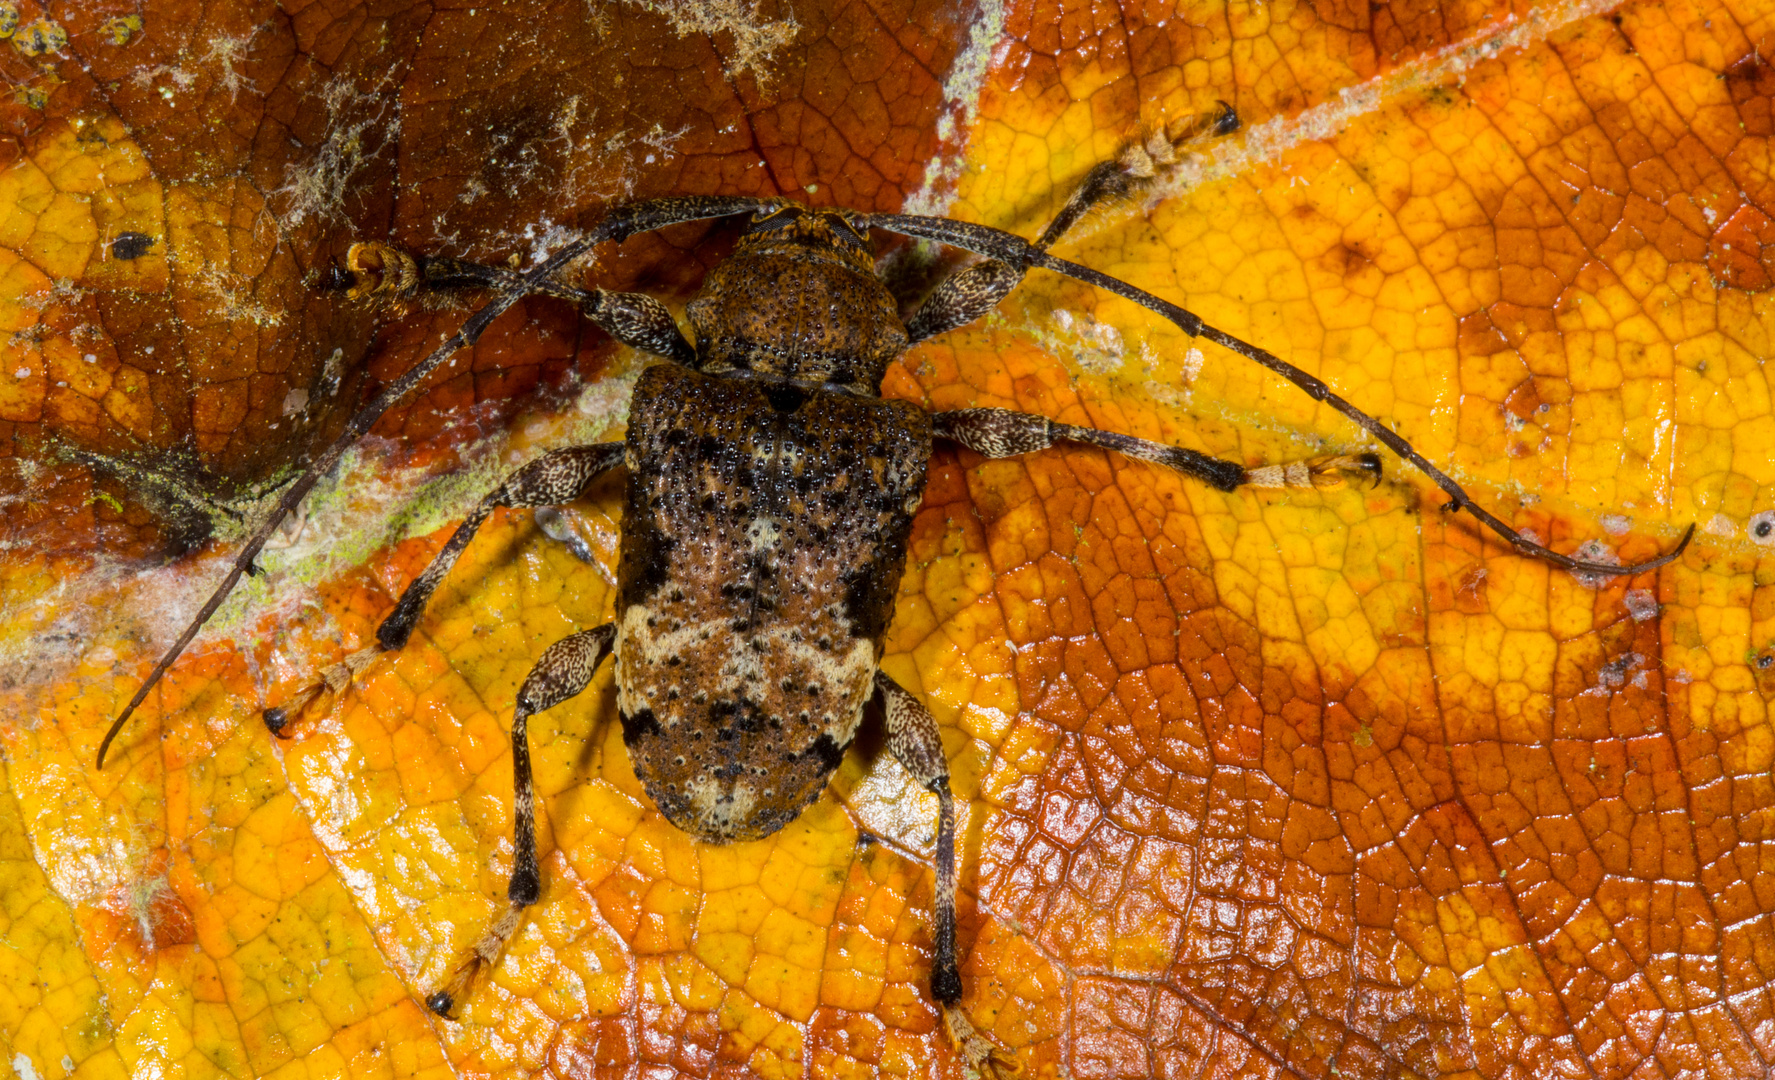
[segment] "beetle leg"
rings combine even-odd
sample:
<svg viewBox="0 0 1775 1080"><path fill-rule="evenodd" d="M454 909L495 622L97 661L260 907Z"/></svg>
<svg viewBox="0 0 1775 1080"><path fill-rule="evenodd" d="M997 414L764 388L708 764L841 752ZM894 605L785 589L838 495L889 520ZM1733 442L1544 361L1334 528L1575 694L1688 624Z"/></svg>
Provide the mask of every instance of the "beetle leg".
<svg viewBox="0 0 1775 1080"><path fill-rule="evenodd" d="M438 256L412 255L385 243L374 241L353 244L346 257L346 267L354 282L347 291L353 298L388 295L404 299L428 292L447 292L464 289L504 290L523 287L523 275L509 269ZM695 354L670 312L660 301L644 293L623 293L573 287L551 278L531 286L529 291L566 299L578 305L584 316L620 342L686 366L694 366Z"/></svg>
<svg viewBox="0 0 1775 1080"><path fill-rule="evenodd" d="M1199 144L1213 138L1230 134L1239 128L1239 120L1231 106L1221 101L1215 110L1186 118L1166 129L1156 129L1126 143L1112 160L1100 163L1087 173L1061 210L1034 243L1035 248L1046 250L1094 207L1103 202L1132 198L1153 185L1163 168L1177 164L1192 143Z"/></svg>
<svg viewBox="0 0 1775 1080"><path fill-rule="evenodd" d="M337 695L345 689L379 653L397 650L405 646L427 602L492 511L500 507L529 508L553 506L573 501L595 478L621 462L626 444L618 442L568 448L547 453L521 468L480 502L422 573L408 585L396 606L377 628L377 642L322 670L320 680L302 689L288 702L265 710L264 721L273 734L280 734L293 718L325 692Z"/></svg>
<svg viewBox="0 0 1775 1080"><path fill-rule="evenodd" d="M994 307L1020 283L1024 276L1023 272L1000 260L987 259L952 273L933 290L906 326L908 344L913 344L967 324L984 315Z"/></svg>
<svg viewBox="0 0 1775 1080"><path fill-rule="evenodd" d="M568 636L547 649L530 672L518 694L512 727L514 786L514 861L506 911L476 943L468 960L460 966L445 986L427 996L425 1003L436 1015L447 1017L466 992L480 968L494 966L522 921L524 909L540 899L540 887L535 838L535 798L527 735L528 718L580 693L590 682L599 666L612 649L617 625L610 623Z"/></svg>
<svg viewBox="0 0 1775 1080"><path fill-rule="evenodd" d="M1382 473L1379 458L1373 454L1330 455L1288 465L1248 468L1194 451L1111 432L1059 423L1038 415L991 407L932 414L933 432L990 458L1003 458L1044 449L1062 441L1092 445L1166 466L1197 478L1220 490L1231 491L1242 485L1261 487L1329 487L1354 477L1378 482Z"/></svg>
<svg viewBox="0 0 1775 1080"><path fill-rule="evenodd" d="M1015 1061L973 1027L960 1007L962 988L955 946L955 895L956 889L955 816L946 760L936 722L924 705L882 671L877 670L873 704L884 712L887 749L916 780L939 797L939 817L934 864L932 996L940 1007L949 1037L970 1066L985 1077L998 1078L1015 1072Z"/></svg>
<svg viewBox="0 0 1775 1080"><path fill-rule="evenodd" d="M1695 526L1692 522L1675 545L1662 555L1631 565L1614 565L1561 554L1518 531L1487 509L1393 429L1334 392L1325 382L1269 352L1208 324L1197 314L1119 279L1051 255L1009 232L966 222L915 215L876 214L858 218L858 223L911 237L939 241L1013 265L1043 267L1126 298L1166 318L1190 336L1206 338L1282 376L1315 400L1331 406L1425 475L1450 497L1446 512L1465 510L1521 553L1575 573L1598 574L1606 577L1635 575L1664 566L1681 556L1694 536Z"/></svg>
<svg viewBox="0 0 1775 1080"><path fill-rule="evenodd" d="M1132 198L1154 183L1162 168L1176 164L1189 144L1236 131L1239 122L1231 107L1222 102L1217 111L1192 117L1166 131L1157 129L1125 144L1114 159L1098 164L1086 174L1055 218L1031 246L1044 252L1095 206L1106 201ZM995 307L1024 278L1024 265L991 258L953 273L936 287L906 326L910 345L974 321Z"/></svg>

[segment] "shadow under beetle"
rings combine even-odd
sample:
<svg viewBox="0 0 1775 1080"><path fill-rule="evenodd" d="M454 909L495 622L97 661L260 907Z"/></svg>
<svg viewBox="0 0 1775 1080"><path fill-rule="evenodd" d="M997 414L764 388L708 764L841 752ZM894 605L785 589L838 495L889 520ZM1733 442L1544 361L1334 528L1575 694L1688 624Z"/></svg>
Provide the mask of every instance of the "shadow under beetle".
<svg viewBox="0 0 1775 1080"><path fill-rule="evenodd" d="M645 370L634 390L625 440L552 451L521 468L481 502L378 627L374 644L325 669L319 682L264 716L274 732L324 692L339 693L380 653L403 648L437 586L494 508L542 508L570 502L607 470L627 466L615 619L547 648L519 690L512 726L515 788L514 861L506 909L428 1006L446 1017L483 966L495 964L539 892L527 718L581 692L612 652L622 734L638 779L666 819L696 838L717 843L765 837L791 821L823 790L868 711L882 718L888 751L938 799L931 990L956 1048L975 1070L1000 1076L1015 1063L964 1017L955 943L955 818L945 755L930 711L877 668L935 438L996 458L1035 452L1061 442L1088 444L1164 465L1221 489L1306 486L1380 474L1380 458L1371 452L1251 469L1185 449L993 407L934 413L878 395L887 366L909 346L984 316L1036 266L1107 289L1270 369L1350 418L1451 496L1444 510L1466 510L1524 554L1573 571L1610 576L1652 570L1681 554L1694 528L1665 556L1627 567L1573 559L1528 539L1483 508L1397 434L1301 370L1132 285L1049 254L1049 248L1096 204L1139 193L1192 142L1235 130L1236 117L1226 106L1167 134L1154 132L1090 171L1035 243L1000 230L938 217L812 209L775 197L662 198L616 209L586 235L526 274L452 259L409 255L381 243L355 245L347 258L353 294L406 296L465 289L493 290L496 297L423 361L382 391L288 490L212 596L123 709L98 748L98 764L129 717L224 599L289 512L382 414L521 297L534 291L567 299L615 339L670 361ZM685 312L696 334L693 348L663 304L648 296L567 287L553 276L596 244L692 220L751 215L731 257L713 269ZM875 271L869 229L941 242L985 257L941 281L908 322Z"/></svg>

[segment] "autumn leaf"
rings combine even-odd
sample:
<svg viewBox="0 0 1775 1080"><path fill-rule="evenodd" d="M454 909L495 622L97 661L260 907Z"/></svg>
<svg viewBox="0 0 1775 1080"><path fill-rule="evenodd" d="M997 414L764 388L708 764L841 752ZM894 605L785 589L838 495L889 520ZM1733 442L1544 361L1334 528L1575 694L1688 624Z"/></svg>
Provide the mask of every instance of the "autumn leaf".
<svg viewBox="0 0 1775 1080"><path fill-rule="evenodd" d="M674 192L786 194L820 205L940 213L1035 235L1086 170L1133 135L1230 102L1246 127L1178 166L1152 196L1089 217L1059 253L1163 295L1309 371L1393 426L1497 513L1560 550L1636 562L1701 528L1678 563L1632 579L1583 580L1512 553L1390 455L1379 487L1223 495L1148 465L1077 447L1000 461L937 451L883 665L937 714L962 812L965 1009L1034 1076L1764 1076L1775 1061L1768 700L1775 687L1775 416L1764 371L1775 248L1769 11L1746 5L1302 6L690 5L650 2L433 8L20 6L0 112L0 530L0 859L0 1055L19 1075L960 1075L928 999L933 801L867 738L804 817L763 842L699 846L662 820L628 768L608 680L533 721L545 894L504 960L450 1023L420 1005L499 909L511 861L510 715L517 684L549 642L610 617L621 483L605 484L555 523L497 514L446 583L409 646L286 741L267 734L258 713L361 642L494 478L546 447L613 437L640 361L551 301L527 300L374 432L138 714L103 772L92 761L103 730L220 575L240 526L364 397L431 349L463 311L370 309L329 288L329 269L357 236L494 261L539 258L620 201ZM1365 447L1357 428L1268 373L1091 288L1037 273L988 320L910 351L882 389L933 408L1002 405L1259 463ZM597 251L586 279L683 302L731 243L733 225L683 227ZM897 243L883 265L910 299L955 257Z"/></svg>

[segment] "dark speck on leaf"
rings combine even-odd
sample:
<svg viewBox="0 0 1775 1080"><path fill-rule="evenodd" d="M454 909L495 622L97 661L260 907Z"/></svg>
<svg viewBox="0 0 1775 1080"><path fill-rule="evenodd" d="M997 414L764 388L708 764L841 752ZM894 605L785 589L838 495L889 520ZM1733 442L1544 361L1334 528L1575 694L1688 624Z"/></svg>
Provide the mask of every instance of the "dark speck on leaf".
<svg viewBox="0 0 1775 1080"><path fill-rule="evenodd" d="M123 232L112 241L110 246L112 257L121 260L134 260L146 255L157 241L154 237L138 232Z"/></svg>

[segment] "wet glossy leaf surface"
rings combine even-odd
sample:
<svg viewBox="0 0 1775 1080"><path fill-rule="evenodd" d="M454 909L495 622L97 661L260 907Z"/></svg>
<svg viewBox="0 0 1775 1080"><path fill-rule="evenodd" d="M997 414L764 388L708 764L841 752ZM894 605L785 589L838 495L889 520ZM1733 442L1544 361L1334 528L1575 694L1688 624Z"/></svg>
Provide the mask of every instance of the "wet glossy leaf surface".
<svg viewBox="0 0 1775 1080"><path fill-rule="evenodd" d="M160 567L215 517L154 477L243 508L462 317L458 310L368 311L319 286L356 235L491 260L540 254L619 200L673 192L771 192L866 209L933 210L1034 235L1081 175L1131 133L1230 101L1247 128L1165 181L1164 197L1095 215L1059 253L1151 289L1303 367L1397 428L1503 516L1562 550L1634 562L1701 528L1678 564L1628 580L1584 581L1505 552L1391 457L1379 488L1225 495L1103 452L1069 448L1002 462L938 451L883 665L938 715L963 813L962 942L969 1014L1035 1076L1763 1076L1775 1061L1769 836L1775 678L1775 421L1766 374L1775 255L1769 11L1764 5L1159 6L706 6L631 3L554 9L283 7L214 12L21 5L0 112L0 605L0 859L0 1057L37 1075L959 1076L927 995L934 803L867 737L807 815L764 842L697 846L660 819L627 766L608 678L530 725L542 806L543 902L454 1023L419 1005L499 908L511 859L509 719L517 683L549 642L610 618L621 484L604 484L566 517L599 562L586 564L520 513L494 516L405 649L287 742L267 735L257 714L361 642L493 478L548 446L614 436L639 360L545 300L524 302L415 402L392 413L138 717L103 773L91 761L106 724L220 573L230 545ZM937 408L1002 405L1262 463L1360 446L1354 428L1273 377L1085 287L1036 276L989 320L909 352L883 390ZM694 226L598 252L588 279L682 302L732 237ZM890 262L910 290L933 273L910 248Z"/></svg>

